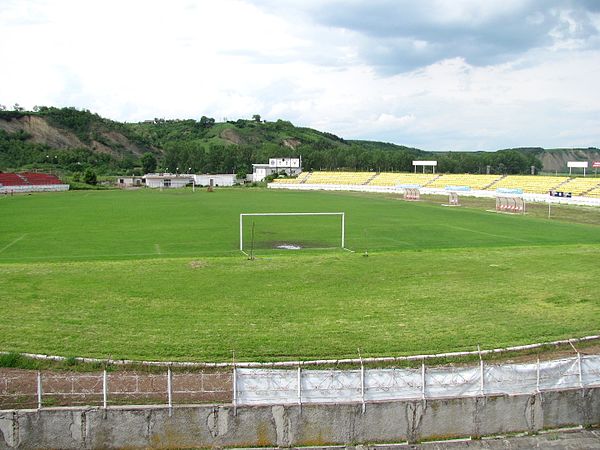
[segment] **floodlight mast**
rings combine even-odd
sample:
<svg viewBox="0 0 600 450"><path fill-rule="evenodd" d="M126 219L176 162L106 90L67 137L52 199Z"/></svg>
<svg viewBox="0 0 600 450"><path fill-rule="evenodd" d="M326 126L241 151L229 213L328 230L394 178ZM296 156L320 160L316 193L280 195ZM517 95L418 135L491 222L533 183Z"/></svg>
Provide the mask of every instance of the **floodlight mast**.
<svg viewBox="0 0 600 450"><path fill-rule="evenodd" d="M297 213L240 213L240 251L245 254L243 247L243 218L246 216L334 216L336 215L341 216L341 247L345 249L345 212L299 212Z"/></svg>

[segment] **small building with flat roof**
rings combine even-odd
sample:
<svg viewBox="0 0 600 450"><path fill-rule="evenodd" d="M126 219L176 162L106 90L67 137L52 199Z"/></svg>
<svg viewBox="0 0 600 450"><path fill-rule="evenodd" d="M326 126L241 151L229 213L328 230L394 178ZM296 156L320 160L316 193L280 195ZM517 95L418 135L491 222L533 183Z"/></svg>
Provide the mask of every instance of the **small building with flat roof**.
<svg viewBox="0 0 600 450"><path fill-rule="evenodd" d="M262 181L268 176L277 173L281 174L282 172L290 176L298 175L302 170L301 158L277 158L269 158L269 164L253 164L252 182L258 182Z"/></svg>
<svg viewBox="0 0 600 450"><path fill-rule="evenodd" d="M143 178L147 187L154 188L182 188L193 183L194 175L190 174L155 173L145 174Z"/></svg>

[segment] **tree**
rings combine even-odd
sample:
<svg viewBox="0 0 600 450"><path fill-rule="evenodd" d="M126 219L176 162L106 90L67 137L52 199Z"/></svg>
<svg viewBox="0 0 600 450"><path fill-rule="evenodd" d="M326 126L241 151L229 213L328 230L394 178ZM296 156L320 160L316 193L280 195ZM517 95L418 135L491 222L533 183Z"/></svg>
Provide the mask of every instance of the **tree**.
<svg viewBox="0 0 600 450"><path fill-rule="evenodd" d="M202 116L199 123L200 123L201 128L211 128L215 123L215 119L204 116Z"/></svg>
<svg viewBox="0 0 600 450"><path fill-rule="evenodd" d="M142 167L145 173L151 173L155 172L157 165L157 161L153 154L149 152L145 152L141 158L141 161Z"/></svg>
<svg viewBox="0 0 600 450"><path fill-rule="evenodd" d="M83 174L82 181L87 184L94 185L97 183L97 178L96 173L91 169L89 168L85 170Z"/></svg>
<svg viewBox="0 0 600 450"><path fill-rule="evenodd" d="M20 106L18 103L15 103L13 107L13 110L16 111L21 112L25 110L25 108Z"/></svg>
<svg viewBox="0 0 600 450"><path fill-rule="evenodd" d="M256 122L261 122L261 116L258 114L254 114L252 117L252 119Z"/></svg>

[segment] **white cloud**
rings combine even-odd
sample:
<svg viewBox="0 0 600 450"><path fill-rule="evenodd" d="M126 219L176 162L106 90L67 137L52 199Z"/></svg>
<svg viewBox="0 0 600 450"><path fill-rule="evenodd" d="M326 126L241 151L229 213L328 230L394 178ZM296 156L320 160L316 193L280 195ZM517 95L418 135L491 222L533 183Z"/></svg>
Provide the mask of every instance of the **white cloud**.
<svg viewBox="0 0 600 450"><path fill-rule="evenodd" d="M235 119L257 113L271 121L279 118L333 133L345 138L376 139L434 150L478 150L522 145L559 146L598 146L600 138L600 91L595 87L600 76L600 48L597 40L599 15L570 6L550 12L531 9L537 2L434 1L439 12L429 24L426 36L414 38L399 37L394 50L388 37L366 36L363 29L334 26L314 16L316 10L326 17L329 3L313 2L270 4L266 1L250 3L241 0L203 1L118 1L20 0L0 4L0 27L7 38L0 40L0 59L9 70L0 70L0 103L11 106L15 101L30 108L38 104L87 108L116 120L136 121L155 117L182 118L206 116ZM523 21L531 25L533 34L550 25L548 45L534 35L525 39L534 46L514 45L514 55L476 65L466 56L442 57L436 26L444 26L442 37L448 33L448 26L478 29L478 23L488 24L523 11ZM365 51L379 52L378 58L411 56L412 70L383 72L365 56ZM508 36L487 34L482 41L506 40ZM378 1L378 13L385 14L385 1ZM368 5L351 1L353 7ZM496 49L507 49L506 41Z"/></svg>

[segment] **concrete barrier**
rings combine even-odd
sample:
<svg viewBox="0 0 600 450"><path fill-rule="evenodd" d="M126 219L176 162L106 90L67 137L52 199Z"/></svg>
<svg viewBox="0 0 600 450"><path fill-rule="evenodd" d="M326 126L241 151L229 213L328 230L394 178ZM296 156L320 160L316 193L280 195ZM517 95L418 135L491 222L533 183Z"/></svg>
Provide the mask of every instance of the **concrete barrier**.
<svg viewBox="0 0 600 450"><path fill-rule="evenodd" d="M52 185L31 185L9 186L4 186L0 185L0 194L22 193L37 192L53 192L68 191L71 185L65 184L54 184Z"/></svg>
<svg viewBox="0 0 600 450"><path fill-rule="evenodd" d="M320 404L284 406L280 405L233 408L229 405L160 407L152 406L96 408L52 408L37 410L0 410L0 449L17 448L175 448L241 446L295 446L336 444L349 445L392 442L417 442L423 440L463 437L475 437L515 432L536 432L541 430L578 425L588 426L600 424L600 388L588 388L539 393L531 395L499 396L368 403L364 413L360 404Z"/></svg>

